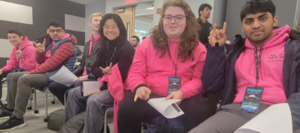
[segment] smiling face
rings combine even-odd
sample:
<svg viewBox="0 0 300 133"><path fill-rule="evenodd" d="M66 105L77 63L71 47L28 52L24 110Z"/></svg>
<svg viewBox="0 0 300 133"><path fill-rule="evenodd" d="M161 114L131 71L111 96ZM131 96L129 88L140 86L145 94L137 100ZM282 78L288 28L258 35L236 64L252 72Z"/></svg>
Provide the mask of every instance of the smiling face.
<svg viewBox="0 0 300 133"><path fill-rule="evenodd" d="M102 16L96 16L92 17L92 19L93 20L89 21L89 25L93 31L98 32L100 28L100 22L102 18Z"/></svg>
<svg viewBox="0 0 300 133"><path fill-rule="evenodd" d="M253 43L260 43L264 44L273 38L273 29L277 24L277 16L273 17L271 13L267 12L263 13L249 14L243 19L242 24L242 30L246 37Z"/></svg>
<svg viewBox="0 0 300 133"><path fill-rule="evenodd" d="M23 38L23 37L18 35L18 34L13 33L9 33L7 34L9 42L14 46L19 47L21 45Z"/></svg>
<svg viewBox="0 0 300 133"><path fill-rule="evenodd" d="M114 40L119 37L120 33L120 31L117 25L117 24L114 19L107 19L104 24L103 29L103 33L106 38L111 41Z"/></svg>
<svg viewBox="0 0 300 133"><path fill-rule="evenodd" d="M186 24L186 19L184 11L179 7L171 6L167 8L164 14L163 27L165 33L169 39L174 40L179 40L187 25Z"/></svg>

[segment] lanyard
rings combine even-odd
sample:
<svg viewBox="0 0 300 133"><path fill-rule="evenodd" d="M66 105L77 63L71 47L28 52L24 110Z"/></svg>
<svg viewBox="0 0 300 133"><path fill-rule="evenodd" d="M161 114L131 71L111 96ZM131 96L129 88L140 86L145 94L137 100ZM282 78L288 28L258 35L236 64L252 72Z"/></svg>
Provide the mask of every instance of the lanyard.
<svg viewBox="0 0 300 133"><path fill-rule="evenodd" d="M112 55L109 62L108 63L107 57L108 59L108 55L109 45L107 46L106 59L106 67L108 67L110 62L112 62L113 57L117 48L118 47L115 47Z"/></svg>
<svg viewBox="0 0 300 133"><path fill-rule="evenodd" d="M259 57L257 54L257 47L255 45L254 49L255 51L255 55L256 69L256 87L258 82L259 76L259 64L260 66L262 52L262 48L260 48Z"/></svg>
<svg viewBox="0 0 300 133"><path fill-rule="evenodd" d="M175 68L175 78L177 74L177 65L180 53L180 45L178 51L177 60L175 64L172 58L169 46L167 45L169 55L171 59L173 64L174 64Z"/></svg>

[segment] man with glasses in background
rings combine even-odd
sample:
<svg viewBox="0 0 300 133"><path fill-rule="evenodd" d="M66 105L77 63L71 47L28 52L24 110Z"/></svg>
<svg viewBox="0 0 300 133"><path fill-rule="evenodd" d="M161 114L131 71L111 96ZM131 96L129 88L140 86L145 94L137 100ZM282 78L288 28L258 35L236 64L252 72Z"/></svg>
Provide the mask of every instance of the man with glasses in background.
<svg viewBox="0 0 300 133"><path fill-rule="evenodd" d="M34 88L42 88L50 84L56 84L56 82L50 82L49 77L53 75L63 66L72 71L76 60L76 54L74 45L77 43L75 36L65 33L60 23L56 21L51 21L48 26L50 38L45 38L42 44L40 43L36 44L37 51L36 54L36 61L41 65L34 69L29 72L21 72L12 74L11 79L11 85L8 93L7 108L0 112L0 118L7 118L9 119L0 124L0 131L10 131L17 128L25 126L23 115L25 114L27 104L29 99L32 92L31 89Z"/></svg>

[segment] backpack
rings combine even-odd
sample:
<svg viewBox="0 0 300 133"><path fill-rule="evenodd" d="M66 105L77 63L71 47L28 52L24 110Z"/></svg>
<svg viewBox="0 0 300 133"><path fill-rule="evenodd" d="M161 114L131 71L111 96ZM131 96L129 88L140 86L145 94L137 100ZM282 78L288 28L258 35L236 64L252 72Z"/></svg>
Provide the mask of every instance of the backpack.
<svg viewBox="0 0 300 133"><path fill-rule="evenodd" d="M48 119L48 125L47 125L49 129L57 131L60 130L60 129L62 126L64 122L65 115L65 111L62 109L58 110L57 110L49 114Z"/></svg>
<svg viewBox="0 0 300 133"><path fill-rule="evenodd" d="M58 133L81 133L83 130L85 121L86 113L85 111L84 111L73 117L71 119L64 123L60 130L59 129Z"/></svg>

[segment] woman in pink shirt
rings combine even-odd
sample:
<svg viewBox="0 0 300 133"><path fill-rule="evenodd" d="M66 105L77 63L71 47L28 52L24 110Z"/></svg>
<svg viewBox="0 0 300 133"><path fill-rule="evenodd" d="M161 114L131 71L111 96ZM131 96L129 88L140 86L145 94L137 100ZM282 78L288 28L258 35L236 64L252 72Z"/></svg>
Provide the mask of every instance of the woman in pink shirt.
<svg viewBox="0 0 300 133"><path fill-rule="evenodd" d="M170 127L160 128L155 128L161 132L187 132L196 125L200 123L213 114L212 108L202 96L204 92L202 86L201 77L205 59L206 57L206 48L199 42L197 32L200 26L197 23L195 16L186 2L179 0L170 0L163 5L161 16L158 26L152 30L151 37L147 38L137 47L132 65L129 72L128 80L132 94L131 92L121 101L118 113L118 129L119 133L141 133L141 122L145 122L154 118L161 116L162 115L146 102L152 98L161 98L165 97L166 100L173 99L177 99L182 100L177 103L184 113L184 114L178 117L171 119L167 119Z"/></svg>

